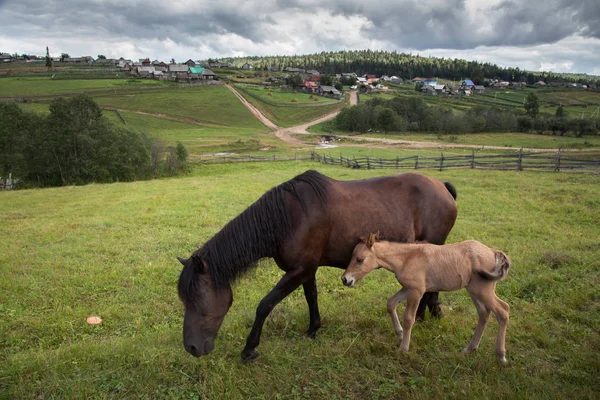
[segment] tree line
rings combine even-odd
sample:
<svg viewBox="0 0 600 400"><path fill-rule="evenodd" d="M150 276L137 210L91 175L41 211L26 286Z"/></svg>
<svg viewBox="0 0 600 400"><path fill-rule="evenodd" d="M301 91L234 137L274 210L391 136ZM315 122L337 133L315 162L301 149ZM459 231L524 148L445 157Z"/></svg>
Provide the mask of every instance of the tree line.
<svg viewBox="0 0 600 400"><path fill-rule="evenodd" d="M568 119L560 106L555 116L539 115L539 105L536 112L535 101L538 99L528 98L524 113L483 106L475 106L465 111L457 112L448 107L439 106L428 107L422 98L398 96L389 100L374 98L358 105L345 108L329 123L332 128L338 130L363 133L372 131L391 132L430 132L444 134L452 134L490 132L527 132L548 133L559 135L571 134L575 136L596 135L600 127L600 119Z"/></svg>
<svg viewBox="0 0 600 400"><path fill-rule="evenodd" d="M51 102L48 115L24 111L14 102L0 102L0 176L5 177L10 173L25 186L56 186L96 182L101 183L120 181L131 181L178 173L187 169L187 150L179 141L176 146L167 146L158 138L114 124L104 117L101 109L88 95L79 95L68 99L59 97Z"/></svg>
<svg viewBox="0 0 600 400"><path fill-rule="evenodd" d="M354 51L322 52L317 54L284 56L264 56L221 58L221 62L227 62L238 68L247 63L251 64L255 69L266 69L270 67L274 67L281 71L289 67L311 69L315 69L324 74L333 74L345 72L354 72L361 76L366 73L380 75L396 75L404 79L435 77L447 79L459 80L470 77L476 84L484 84L485 79L499 79L509 81L525 82L530 85L541 80L547 83L555 81L579 83L583 84L600 83L600 77L583 74L570 74L546 72L535 72L522 70L518 68L504 68L495 64L457 59L430 57L396 52L364 50Z"/></svg>

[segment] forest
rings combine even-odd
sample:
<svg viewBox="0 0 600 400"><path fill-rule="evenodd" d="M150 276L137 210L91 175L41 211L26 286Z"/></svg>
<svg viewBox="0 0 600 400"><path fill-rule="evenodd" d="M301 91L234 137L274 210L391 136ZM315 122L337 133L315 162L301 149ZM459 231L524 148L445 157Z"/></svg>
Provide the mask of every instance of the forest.
<svg viewBox="0 0 600 400"><path fill-rule="evenodd" d="M248 63L256 69L266 69L272 66L281 72L290 67L318 70L322 74L333 74L345 72L354 72L361 76L366 73L378 75L396 75L404 79L433 77L457 80L468 78L472 79L476 84L484 84L485 79L498 79L509 81L525 82L529 85L541 80L547 83L554 82L569 82L587 84L600 82L600 77L583 74L574 74L526 71L518 68L506 68L490 63L485 63L460 59L429 57L404 53L370 50L323 52L315 54L286 56L264 56L220 58L220 62L227 62L240 69L243 64Z"/></svg>

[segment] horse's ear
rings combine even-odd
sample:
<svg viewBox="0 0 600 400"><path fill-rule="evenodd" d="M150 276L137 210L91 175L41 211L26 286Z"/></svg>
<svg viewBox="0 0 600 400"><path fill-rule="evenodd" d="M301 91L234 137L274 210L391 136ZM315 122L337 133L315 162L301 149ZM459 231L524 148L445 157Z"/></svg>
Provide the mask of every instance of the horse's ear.
<svg viewBox="0 0 600 400"><path fill-rule="evenodd" d="M185 266L185 262L188 261L180 257L177 257L177 258L181 264Z"/></svg>
<svg viewBox="0 0 600 400"><path fill-rule="evenodd" d="M374 235L374 237L375 241L379 241L380 236L380 232L378 230Z"/></svg>
<svg viewBox="0 0 600 400"><path fill-rule="evenodd" d="M371 233L368 238L366 242L367 247L372 248L374 244L376 241L376 234Z"/></svg>
<svg viewBox="0 0 600 400"><path fill-rule="evenodd" d="M361 242L366 244L367 242L367 238L363 236L359 237L360 242Z"/></svg>

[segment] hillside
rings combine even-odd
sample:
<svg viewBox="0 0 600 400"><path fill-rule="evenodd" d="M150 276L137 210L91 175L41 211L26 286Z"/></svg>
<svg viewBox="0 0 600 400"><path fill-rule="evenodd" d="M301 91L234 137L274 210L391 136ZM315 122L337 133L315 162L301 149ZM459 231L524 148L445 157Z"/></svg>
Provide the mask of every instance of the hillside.
<svg viewBox="0 0 600 400"><path fill-rule="evenodd" d="M483 79L500 79L508 81L522 81L532 84L539 80L550 81L562 81L586 83L600 82L600 77L584 74L573 74L525 71L518 68L504 68L494 64L456 59L429 57L404 53L367 50L352 51L324 52L314 54L287 56L265 56L220 58L220 62L227 62L238 68L247 63L258 69L266 69L273 66L280 72L290 67L294 68L315 69L324 74L333 74L345 72L354 72L361 75L366 73L380 75L397 75L404 79L417 77L434 77L458 80L469 77L477 83L483 83Z"/></svg>

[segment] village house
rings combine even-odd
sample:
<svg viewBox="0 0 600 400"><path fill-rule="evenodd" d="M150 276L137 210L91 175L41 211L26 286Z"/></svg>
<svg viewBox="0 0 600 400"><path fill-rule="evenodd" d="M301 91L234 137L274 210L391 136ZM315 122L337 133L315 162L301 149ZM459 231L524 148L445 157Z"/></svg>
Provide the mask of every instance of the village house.
<svg viewBox="0 0 600 400"><path fill-rule="evenodd" d="M416 77L410 80L414 83L423 83L423 79L419 77Z"/></svg>
<svg viewBox="0 0 600 400"><path fill-rule="evenodd" d="M533 84L536 86L546 86L546 83L545 82L540 80L541 81L539 81Z"/></svg>
<svg viewBox="0 0 600 400"><path fill-rule="evenodd" d="M428 85L423 85L420 90L422 93L430 95L437 95L437 92L434 86Z"/></svg>
<svg viewBox="0 0 600 400"><path fill-rule="evenodd" d="M147 67L151 66L151 62L149 58L147 58L145 59L140 61L142 65L142 66Z"/></svg>
<svg viewBox="0 0 600 400"><path fill-rule="evenodd" d="M396 76L392 76L390 79L390 82L394 84L402 84L404 83L403 79Z"/></svg>
<svg viewBox="0 0 600 400"><path fill-rule="evenodd" d="M471 90L475 85L472 80L468 79L466 79L461 82L461 87L465 87L470 89Z"/></svg>
<svg viewBox="0 0 600 400"><path fill-rule="evenodd" d="M200 75L200 79L203 80L215 80L216 78L216 74L212 71L209 69L205 68L201 73Z"/></svg>
<svg viewBox="0 0 600 400"><path fill-rule="evenodd" d="M304 88L302 90L307 93L316 93L319 87L318 83L314 82L310 80L304 80L300 85L300 87Z"/></svg>
<svg viewBox="0 0 600 400"><path fill-rule="evenodd" d="M436 84L437 86L437 80L435 79L428 79L424 81L423 84L427 86L427 85L430 86L435 87Z"/></svg>
<svg viewBox="0 0 600 400"><path fill-rule="evenodd" d="M254 68L251 64L247 63L245 63L242 65L242 69L245 70L253 70Z"/></svg>
<svg viewBox="0 0 600 400"><path fill-rule="evenodd" d="M136 70L138 76L144 78L148 78L153 76L155 71L154 67L150 66L140 66L142 67L137 67Z"/></svg>
<svg viewBox="0 0 600 400"><path fill-rule="evenodd" d="M342 93L334 87L332 86L319 86L318 91L319 94L323 96L339 99L342 97Z"/></svg>
<svg viewBox="0 0 600 400"><path fill-rule="evenodd" d="M307 70L306 72L307 74L315 76L319 76L320 75L319 71L318 71L314 69L310 70Z"/></svg>
<svg viewBox="0 0 600 400"><path fill-rule="evenodd" d="M189 67L185 64L170 64L169 67L168 73L171 79L179 80L183 80L185 81L189 79Z"/></svg>
<svg viewBox="0 0 600 400"><path fill-rule="evenodd" d="M485 87L482 85L475 85L472 90L473 90L473 93L481 93L485 92Z"/></svg>
<svg viewBox="0 0 600 400"><path fill-rule="evenodd" d="M6 63L11 62L13 57L9 54L3 54L5 53L1 54L0 55L0 62Z"/></svg>

